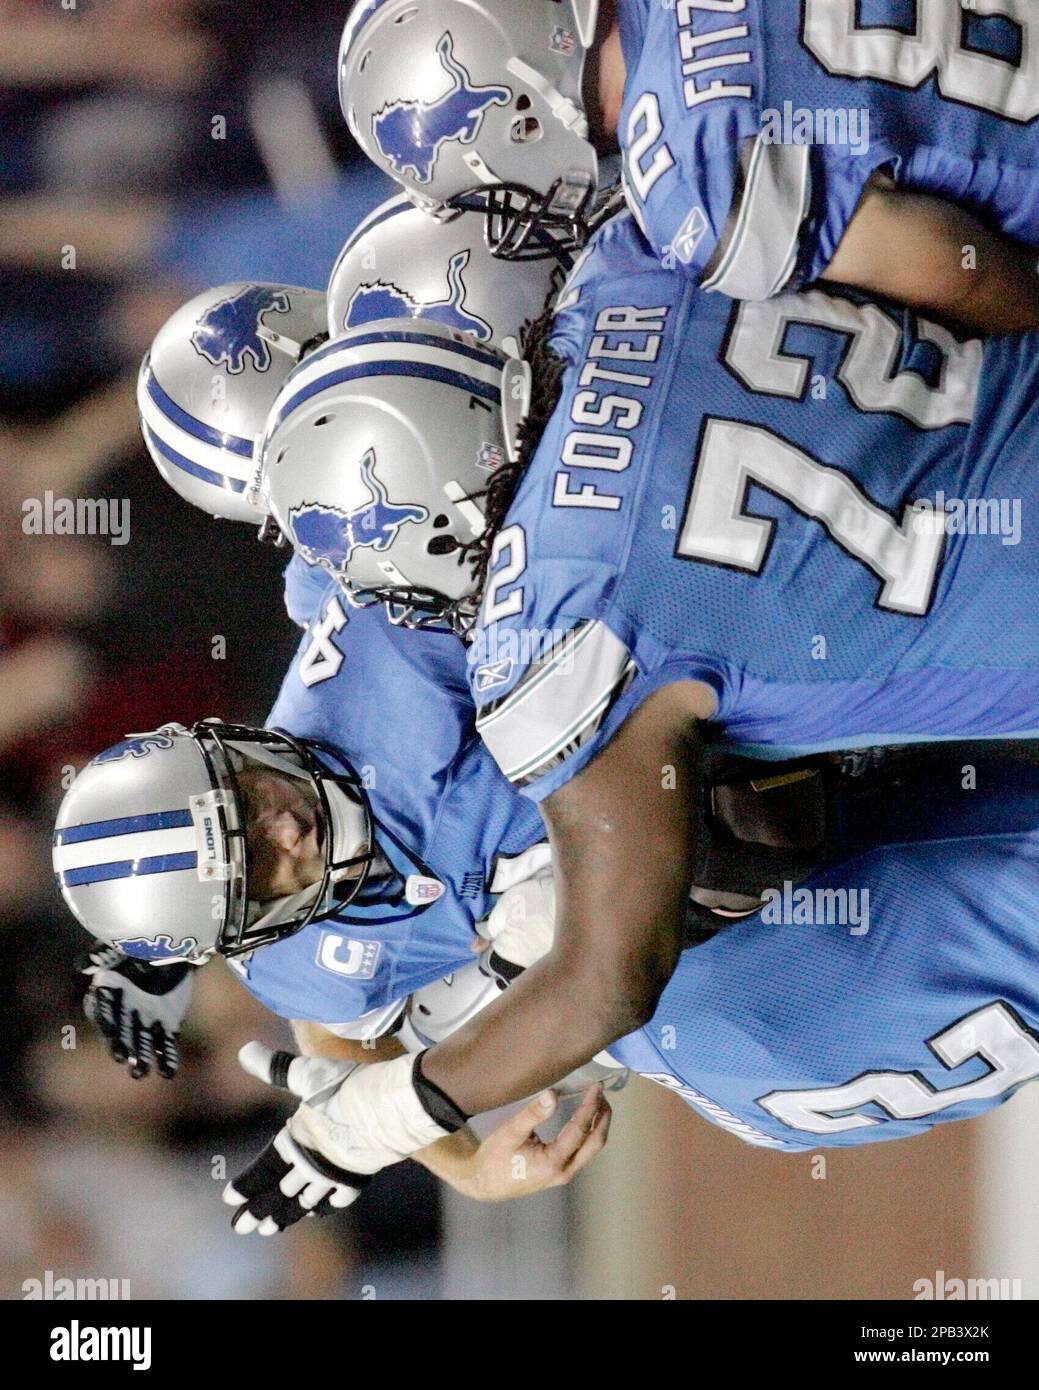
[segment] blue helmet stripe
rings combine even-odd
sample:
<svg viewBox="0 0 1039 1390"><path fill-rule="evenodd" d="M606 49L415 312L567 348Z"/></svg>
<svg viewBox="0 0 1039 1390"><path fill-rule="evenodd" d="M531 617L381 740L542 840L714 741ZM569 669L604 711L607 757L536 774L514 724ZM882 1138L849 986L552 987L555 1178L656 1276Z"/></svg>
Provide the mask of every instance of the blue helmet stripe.
<svg viewBox="0 0 1039 1390"><path fill-rule="evenodd" d="M185 827L192 825L192 818L189 810L176 810L86 823L56 831L54 839L56 845L66 845L127 834Z"/></svg>
<svg viewBox="0 0 1039 1390"><path fill-rule="evenodd" d="M309 367L338 352L374 344L399 343L430 347L452 353L490 367L501 369L504 364L502 357L490 351L418 331L398 330L388 330L351 336L348 343L339 339L308 355L304 360L305 367Z"/></svg>
<svg viewBox="0 0 1039 1390"><path fill-rule="evenodd" d="M197 865L197 852L171 854L90 866L66 871L60 874L61 884L66 887L75 887L93 883L146 875L195 869Z"/></svg>
<svg viewBox="0 0 1039 1390"><path fill-rule="evenodd" d="M458 372L426 363L397 361L399 362L372 362L344 368L312 381L292 397L279 412L275 424L280 425L297 409L323 390L350 380L389 376L402 376L442 382L500 406L501 402L500 388Z"/></svg>
<svg viewBox="0 0 1039 1390"><path fill-rule="evenodd" d="M249 458L253 456L253 441L220 431L204 424L177 405L163 390L156 379L150 365L146 372L146 387L148 394L162 413L174 424L187 433L207 444Z"/></svg>
<svg viewBox="0 0 1039 1390"><path fill-rule="evenodd" d="M208 469L187 458L160 439L142 419L142 428L151 447L159 453L172 465L212 485L237 493L245 493L246 482Z"/></svg>

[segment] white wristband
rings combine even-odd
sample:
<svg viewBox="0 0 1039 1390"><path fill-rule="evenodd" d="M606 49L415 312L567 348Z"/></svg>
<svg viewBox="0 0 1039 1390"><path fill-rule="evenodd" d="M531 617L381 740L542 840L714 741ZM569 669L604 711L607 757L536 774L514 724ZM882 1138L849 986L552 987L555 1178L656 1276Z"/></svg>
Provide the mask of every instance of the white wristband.
<svg viewBox="0 0 1039 1390"><path fill-rule="evenodd" d="M358 1066L339 1084L309 1098L289 1121L289 1131L299 1144L314 1149L343 1169L365 1175L398 1161L446 1136L449 1132L428 1115L417 1094L413 1079L416 1056L406 1055L392 1061Z"/></svg>

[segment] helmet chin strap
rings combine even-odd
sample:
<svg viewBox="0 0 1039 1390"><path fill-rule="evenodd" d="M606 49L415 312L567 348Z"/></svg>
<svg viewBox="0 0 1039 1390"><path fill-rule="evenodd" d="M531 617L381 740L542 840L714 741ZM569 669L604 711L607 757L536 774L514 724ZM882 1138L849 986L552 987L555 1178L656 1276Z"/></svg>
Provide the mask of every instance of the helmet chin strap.
<svg viewBox="0 0 1039 1390"><path fill-rule="evenodd" d="M518 57L509 58L507 67L510 74L537 92L545 102L552 114L568 130L574 131L581 138L588 139L588 124L585 112L572 99L565 96L546 78L534 68Z"/></svg>
<svg viewBox="0 0 1039 1390"><path fill-rule="evenodd" d="M265 325L261 325L257 330L257 335L275 349L288 355L293 362L298 362L303 353L304 343L295 340Z"/></svg>
<svg viewBox="0 0 1039 1390"><path fill-rule="evenodd" d="M229 739L226 745L245 761L261 764L268 767L282 775L309 782L309 775L283 754L261 743L240 743Z"/></svg>
<svg viewBox="0 0 1039 1390"><path fill-rule="evenodd" d="M271 901L262 915L256 916L261 910L262 905L258 903L250 903L249 918L247 924L250 931L279 925L294 915L300 908L307 907L313 902L321 884L315 883L296 893Z"/></svg>
<svg viewBox="0 0 1039 1390"><path fill-rule="evenodd" d="M339 863L343 867L333 868L331 880L334 884L354 875L354 863L345 861L355 861L371 849L366 836L366 818L363 808L333 782L325 781L324 788L331 815L330 832L331 836L330 859L333 864Z"/></svg>

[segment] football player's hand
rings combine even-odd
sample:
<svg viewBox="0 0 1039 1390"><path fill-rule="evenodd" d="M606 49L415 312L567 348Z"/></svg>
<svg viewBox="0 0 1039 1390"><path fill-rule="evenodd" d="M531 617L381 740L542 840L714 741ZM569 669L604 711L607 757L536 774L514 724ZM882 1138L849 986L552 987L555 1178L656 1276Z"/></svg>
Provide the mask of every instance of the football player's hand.
<svg viewBox="0 0 1039 1390"><path fill-rule="evenodd" d="M224 1189L223 1201L237 1208L231 1223L238 1234L273 1235L309 1215L321 1215L351 1204L377 1171L442 1138L450 1131L425 1112L412 1079L415 1057L406 1055L389 1062L366 1064L275 1052L255 1041L242 1048L238 1056L243 1069L269 1085L283 1087L299 1098L302 1104L260 1155Z"/></svg>
<svg viewBox="0 0 1039 1390"><path fill-rule="evenodd" d="M79 969L91 979L84 1001L84 1012L100 1031L115 1062L128 1065L133 1079L145 1078L154 1066L159 1075L171 1080L180 1065L178 1034L190 1000L192 966L185 964L154 966L126 957L114 947L98 944L85 958Z"/></svg>
<svg viewBox="0 0 1039 1390"><path fill-rule="evenodd" d="M607 1142L612 1114L601 1085L595 1084L587 1088L578 1108L553 1140L543 1142L535 1131L554 1115L559 1100L553 1091L544 1091L487 1136L469 1160L467 1173L457 1188L476 1200L497 1202L522 1197L566 1185L596 1158Z"/></svg>

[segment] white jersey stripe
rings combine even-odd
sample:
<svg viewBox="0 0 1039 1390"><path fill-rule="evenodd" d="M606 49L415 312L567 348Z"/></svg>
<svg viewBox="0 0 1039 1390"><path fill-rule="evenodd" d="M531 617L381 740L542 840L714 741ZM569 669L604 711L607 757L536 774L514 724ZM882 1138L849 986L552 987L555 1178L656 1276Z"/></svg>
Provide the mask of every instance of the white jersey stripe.
<svg viewBox="0 0 1039 1390"><path fill-rule="evenodd" d="M715 271L701 282L704 289L718 291L734 299L764 300L779 292L793 273L801 226L807 213L811 188L810 147L776 144L759 135L754 142L738 214Z"/></svg>
<svg viewBox="0 0 1039 1390"><path fill-rule="evenodd" d="M597 727L612 698L632 665L626 646L600 622L589 622L570 633L540 665L533 666L510 694L477 717L477 730L507 777L515 783L529 778L531 773L558 757L569 746L578 746L589 731Z"/></svg>

